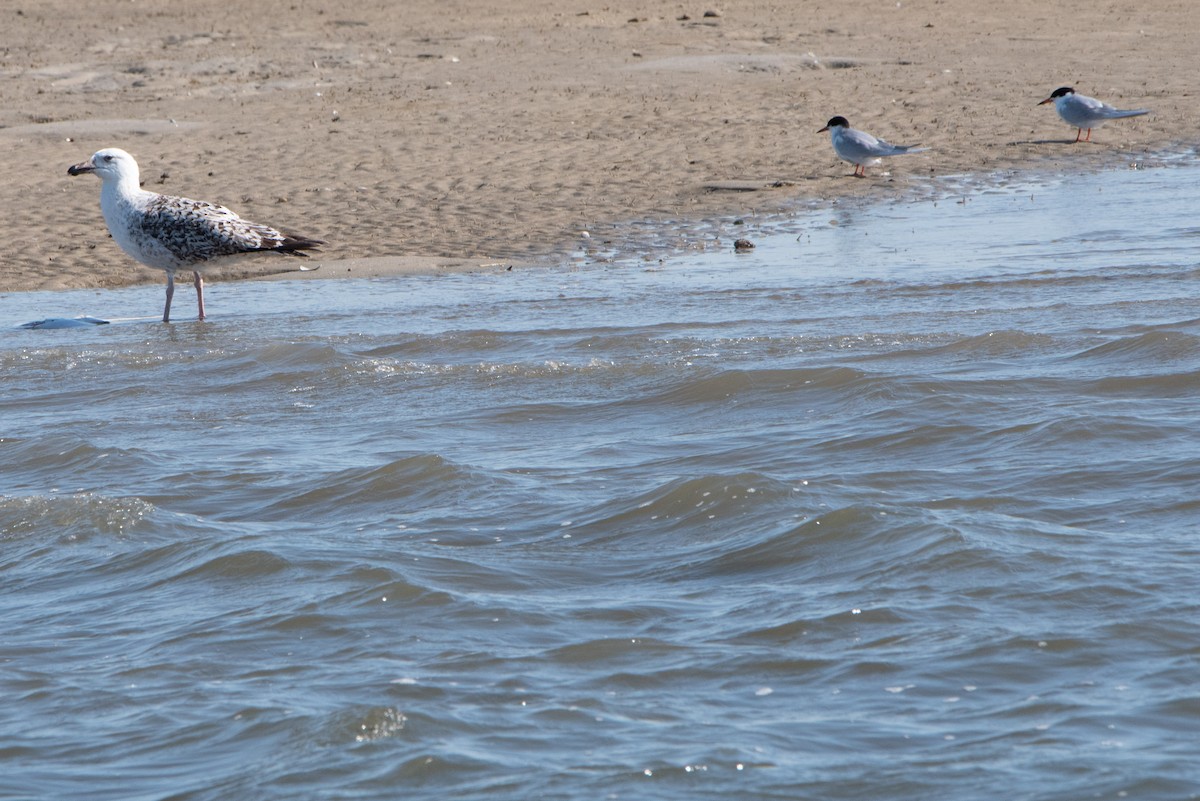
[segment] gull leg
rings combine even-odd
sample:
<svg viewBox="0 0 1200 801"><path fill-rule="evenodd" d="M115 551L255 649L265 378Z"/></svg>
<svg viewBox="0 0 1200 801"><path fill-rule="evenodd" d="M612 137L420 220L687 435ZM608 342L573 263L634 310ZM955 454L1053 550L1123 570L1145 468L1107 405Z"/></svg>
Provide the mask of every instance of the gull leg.
<svg viewBox="0 0 1200 801"><path fill-rule="evenodd" d="M167 278L166 297L163 315L163 323L169 322L169 316L171 304L174 292L174 275L172 271L167 271Z"/></svg>
<svg viewBox="0 0 1200 801"><path fill-rule="evenodd" d="M1093 129L1089 128L1087 130L1087 136L1086 136L1084 141L1089 142L1090 142L1090 138L1092 130Z"/></svg>
<svg viewBox="0 0 1200 801"><path fill-rule="evenodd" d="M198 320L205 320L205 314L203 294L203 281L202 277L198 271L193 271L194 277L194 284L196 291L199 315Z"/></svg>

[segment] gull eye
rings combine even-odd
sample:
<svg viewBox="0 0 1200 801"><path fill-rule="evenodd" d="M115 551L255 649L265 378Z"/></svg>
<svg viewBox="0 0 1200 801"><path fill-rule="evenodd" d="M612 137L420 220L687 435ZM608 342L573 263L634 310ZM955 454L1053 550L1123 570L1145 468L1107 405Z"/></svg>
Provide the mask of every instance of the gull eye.
<svg viewBox="0 0 1200 801"><path fill-rule="evenodd" d="M112 155L106 155L102 158L104 162L110 162L114 159Z"/></svg>

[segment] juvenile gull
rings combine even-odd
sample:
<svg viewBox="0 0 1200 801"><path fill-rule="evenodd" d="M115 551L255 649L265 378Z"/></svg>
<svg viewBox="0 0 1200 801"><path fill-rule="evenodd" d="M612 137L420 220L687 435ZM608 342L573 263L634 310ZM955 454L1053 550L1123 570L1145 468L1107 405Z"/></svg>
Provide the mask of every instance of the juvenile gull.
<svg viewBox="0 0 1200 801"><path fill-rule="evenodd" d="M908 153L917 153L929 150L915 146L893 145L868 133L851 128L846 118L842 116L835 116L829 120L825 126L816 132L830 131L832 146L839 158L857 165L854 173L855 177L864 177L866 164L879 164L883 158Z"/></svg>
<svg viewBox="0 0 1200 801"><path fill-rule="evenodd" d="M1040 101L1038 105L1053 103L1059 116L1072 127L1077 127L1077 137L1075 142L1090 142L1092 127L1099 127L1109 120L1150 114L1149 109L1121 110L1095 98L1077 94L1072 87L1060 87L1044 100ZM1084 129L1088 130L1086 138L1081 139Z"/></svg>
<svg viewBox="0 0 1200 801"><path fill-rule="evenodd" d="M92 171L102 179L100 206L110 233L120 248L141 264L167 272L167 283L163 322L168 322L174 289L174 272L179 269L193 270L200 319L204 320L203 281L200 272L206 262L222 257L251 252L273 251L305 256L301 251L314 248L324 241L285 233L269 226L246 221L228 209L212 203L144 191L140 186L138 165L130 154L116 147L97 151L89 160L69 167L68 173L73 176Z"/></svg>

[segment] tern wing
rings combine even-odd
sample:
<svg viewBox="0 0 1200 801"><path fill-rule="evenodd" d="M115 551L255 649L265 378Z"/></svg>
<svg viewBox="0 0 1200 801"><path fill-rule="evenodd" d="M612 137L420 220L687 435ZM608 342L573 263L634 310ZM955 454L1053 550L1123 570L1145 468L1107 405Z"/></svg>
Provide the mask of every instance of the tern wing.
<svg viewBox="0 0 1200 801"><path fill-rule="evenodd" d="M877 142L877 151L879 155L896 155L908 153L922 152L929 148L921 148L916 145L895 145L880 139Z"/></svg>
<svg viewBox="0 0 1200 801"><path fill-rule="evenodd" d="M1089 96L1073 95L1073 100L1075 106L1089 116L1095 119L1114 119L1126 117L1138 116L1150 113L1148 109L1128 110L1120 110L1109 104Z"/></svg>
<svg viewBox="0 0 1200 801"><path fill-rule="evenodd" d="M1121 110L1106 104L1105 104L1100 113L1107 118L1113 119L1138 116L1149 114L1150 110L1146 109L1128 110Z"/></svg>
<svg viewBox="0 0 1200 801"><path fill-rule="evenodd" d="M848 129L842 133L841 147L844 153L852 153L855 158L872 159L880 157L894 155L903 151L897 150L895 146L868 133L854 129Z"/></svg>

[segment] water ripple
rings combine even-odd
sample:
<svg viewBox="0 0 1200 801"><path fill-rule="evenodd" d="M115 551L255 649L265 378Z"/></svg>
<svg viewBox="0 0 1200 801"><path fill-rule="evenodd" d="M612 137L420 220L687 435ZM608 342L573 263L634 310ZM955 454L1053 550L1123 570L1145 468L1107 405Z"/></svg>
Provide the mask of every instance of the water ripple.
<svg viewBox="0 0 1200 801"><path fill-rule="evenodd" d="M835 204L779 223L749 255L711 251L648 266L579 261L570 269L356 281L215 283L221 313L201 324L130 320L87 329L25 330L15 325L73 302L143 310L162 287L0 297L0 313L15 323L0 342L5 430L0 441L0 616L6 634L0 652L0 796L19 798L391 798L402 792L427 798L850 799L994 798L1186 797L1194 791L1190 754L1200 605L1195 600L1198 375L1193 165L1001 186L960 203Z"/></svg>

